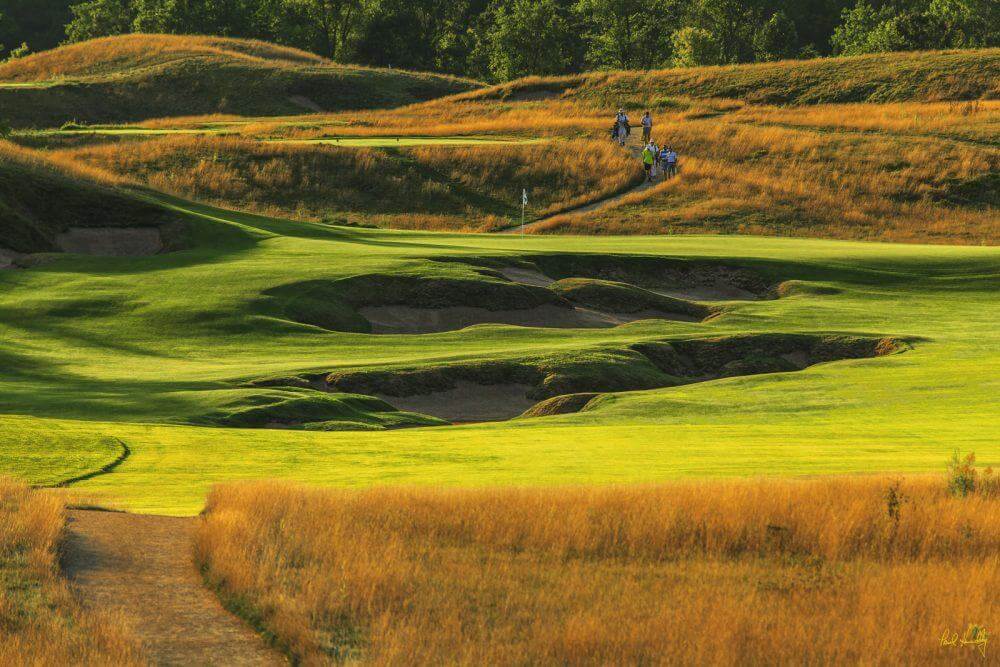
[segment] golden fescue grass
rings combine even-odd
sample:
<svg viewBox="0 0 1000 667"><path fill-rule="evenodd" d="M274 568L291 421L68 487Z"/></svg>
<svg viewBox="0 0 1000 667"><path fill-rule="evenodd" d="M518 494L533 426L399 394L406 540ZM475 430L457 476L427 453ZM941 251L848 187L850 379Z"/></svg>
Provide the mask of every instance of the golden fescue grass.
<svg viewBox="0 0 1000 667"><path fill-rule="evenodd" d="M948 137L958 132L973 137L987 134L1000 116L1000 106L985 103L974 118L957 108L950 116L943 113L927 124L914 119L917 105L840 107L837 113L827 108L787 110L744 109L729 118L668 123L658 138L679 150L681 176L616 207L584 216L566 216L549 221L535 231L602 233L747 233L912 242L995 243L1000 239L1000 217L995 206L995 184L1000 172L1000 148Z"/></svg>
<svg viewBox="0 0 1000 667"><path fill-rule="evenodd" d="M546 215L624 191L642 177L640 165L608 142L584 140L532 145L436 146L397 149L345 148L335 146L270 143L239 137L201 137L181 136L154 140L121 142L50 152L52 159L125 176L165 192L260 213L310 220L334 218L352 222L398 228L487 231L511 226L519 214L521 189L528 189L531 203L530 215Z"/></svg>
<svg viewBox="0 0 1000 667"><path fill-rule="evenodd" d="M0 478L0 665L137 665L143 662L123 620L116 616L84 611L73 597L59 571L58 553L66 519L62 503L55 496L30 490L22 484Z"/></svg>
<svg viewBox="0 0 1000 667"><path fill-rule="evenodd" d="M655 106L667 96L683 95L701 98L725 98L784 104L815 104L825 102L931 101L997 98L1000 93L1000 49L988 49L866 54L860 56L655 70L599 71L563 76L527 78L463 94L460 99L524 99L541 95L596 101L607 107L627 106L632 109Z"/></svg>
<svg viewBox="0 0 1000 667"><path fill-rule="evenodd" d="M43 169L55 172L69 178L95 182L110 187L127 184L131 181L126 176L115 174L107 170L81 161L68 154L56 152L48 152L40 151L18 145L9 141L0 140L0 165L4 162Z"/></svg>
<svg viewBox="0 0 1000 667"><path fill-rule="evenodd" d="M196 539L196 556L224 597L272 634L291 655L309 665L349 659L381 664L982 664L977 646L941 647L942 632L995 623L1000 606L995 590L1000 581L1000 500L994 495L948 496L944 480L923 478L898 483L885 477L804 481L753 481L638 487L535 490L401 490L337 491L258 483L215 488Z"/></svg>
<svg viewBox="0 0 1000 667"><path fill-rule="evenodd" d="M230 60L239 60L272 66L286 66L318 65L330 62L320 56L295 49L258 41L184 35L133 34L109 37L64 46L50 51L46 51L0 65L0 80L15 81L42 81L70 77L85 77L150 66L184 57L199 56Z"/></svg>
<svg viewBox="0 0 1000 667"><path fill-rule="evenodd" d="M735 119L757 124L773 123L840 131L851 130L901 135L908 137L939 137L991 143L996 147L1000 145L1000 100L975 100L963 102L924 103L827 105L800 108L761 106L749 106L742 108Z"/></svg>

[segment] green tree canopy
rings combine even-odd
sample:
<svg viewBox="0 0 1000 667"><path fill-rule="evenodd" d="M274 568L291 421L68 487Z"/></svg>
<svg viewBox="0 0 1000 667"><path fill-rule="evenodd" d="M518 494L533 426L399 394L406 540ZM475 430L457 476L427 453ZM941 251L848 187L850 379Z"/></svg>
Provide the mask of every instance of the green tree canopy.
<svg viewBox="0 0 1000 667"><path fill-rule="evenodd" d="M573 36L563 10L556 0L514 0L510 2L496 5L493 15L493 28L488 32L484 41L484 47L488 55L488 69L494 80L505 81L532 74L545 75L564 73L571 63Z"/></svg>

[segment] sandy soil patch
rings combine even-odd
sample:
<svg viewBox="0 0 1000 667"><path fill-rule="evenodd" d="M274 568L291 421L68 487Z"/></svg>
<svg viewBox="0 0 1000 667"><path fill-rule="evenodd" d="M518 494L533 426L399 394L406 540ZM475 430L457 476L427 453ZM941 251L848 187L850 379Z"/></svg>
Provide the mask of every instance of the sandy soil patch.
<svg viewBox="0 0 1000 667"><path fill-rule="evenodd" d="M458 381L452 390L402 397L396 397L379 394L375 395L401 410L434 416L456 423L498 421L511 419L520 415L533 406L537 401L526 396L532 387L522 384L504 384L486 385L465 381Z"/></svg>
<svg viewBox="0 0 1000 667"><path fill-rule="evenodd" d="M360 308L359 313L369 321L375 334L420 334L453 331L481 324L497 324L541 328L609 328L640 320L655 319L682 321L698 321L694 318L676 314L647 310L624 314L614 314L577 307L569 308L547 304L529 309L492 311L484 308L464 307L450 307L434 309L416 308L405 306L377 306Z"/></svg>
<svg viewBox="0 0 1000 667"><path fill-rule="evenodd" d="M164 250L164 244L160 229L156 227L138 227L134 228L72 228L57 236L56 244L63 252L88 255L122 257L156 255Z"/></svg>

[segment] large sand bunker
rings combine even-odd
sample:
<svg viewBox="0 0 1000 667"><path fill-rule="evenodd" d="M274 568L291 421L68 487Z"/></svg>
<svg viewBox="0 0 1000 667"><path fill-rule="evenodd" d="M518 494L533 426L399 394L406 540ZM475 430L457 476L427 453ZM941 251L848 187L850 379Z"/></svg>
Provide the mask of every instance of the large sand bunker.
<svg viewBox="0 0 1000 667"><path fill-rule="evenodd" d="M636 321L653 319L692 322L702 321L718 312L718 308L667 297L630 285L597 280L574 279L555 282L538 278L530 271L513 269L508 272L521 281L515 281L492 269L484 269L474 276L429 276L398 274L363 274L335 280L315 280L272 288L264 293L265 306L294 321L334 331L380 334L426 334L460 330L475 325L504 325L546 328L609 328Z"/></svg>
<svg viewBox="0 0 1000 667"><path fill-rule="evenodd" d="M468 307L449 307L436 309L416 308L405 306L381 306L361 308L358 312L370 322L373 334L420 334L452 331L483 324L498 324L527 327L550 328L606 328L641 320L653 319L694 320L680 315L652 310L644 310L626 314L610 313L579 307L568 307L547 304L528 309L492 311L484 308Z"/></svg>
<svg viewBox="0 0 1000 667"><path fill-rule="evenodd" d="M56 245L61 251L69 253L98 256L121 257L150 256L164 251L165 244L159 227L137 227L125 228L103 227L76 227L59 234L55 240Z"/></svg>
<svg viewBox="0 0 1000 667"><path fill-rule="evenodd" d="M163 238L158 227L72 227L56 237L56 245L61 251L81 255L95 255L103 257L142 257L163 252Z"/></svg>
<svg viewBox="0 0 1000 667"><path fill-rule="evenodd" d="M758 334L699 339L666 340L635 343L623 348L600 348L561 356L513 361L470 362L386 370L357 370L262 381L267 386L299 386L304 384L335 393L374 396L400 410L428 415L453 422L494 421L521 416L545 416L583 410L597 394L664 388L738 376L798 371L818 363L885 356L908 348L906 344L895 339L831 335L781 334Z"/></svg>
<svg viewBox="0 0 1000 667"><path fill-rule="evenodd" d="M509 383L486 385L465 381L456 381L454 388L442 391L399 397L384 395L376 395L399 410L435 416L453 423L483 422L508 420L518 416L536 404L536 400L528 397L533 387L525 384Z"/></svg>
<svg viewBox="0 0 1000 667"><path fill-rule="evenodd" d="M670 297L700 301L754 300L776 298L775 288L782 281L758 268L710 260L694 260L642 255L568 254L527 255L515 263L504 257L482 258L478 260L457 260L479 265L486 269L491 269L508 280L520 284L546 287L557 281L574 278L600 280L628 284Z"/></svg>

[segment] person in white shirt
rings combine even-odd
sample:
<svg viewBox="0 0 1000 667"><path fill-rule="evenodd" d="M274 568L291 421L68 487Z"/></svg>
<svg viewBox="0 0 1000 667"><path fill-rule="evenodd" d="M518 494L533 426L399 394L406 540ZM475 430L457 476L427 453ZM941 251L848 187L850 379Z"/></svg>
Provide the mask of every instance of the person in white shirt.
<svg viewBox="0 0 1000 667"><path fill-rule="evenodd" d="M677 171L678 155L672 148L668 147L666 150L666 164L664 168L664 172L666 176L671 177L676 175Z"/></svg>
<svg viewBox="0 0 1000 667"><path fill-rule="evenodd" d="M627 115L623 109L619 109L616 118L616 123L617 133L616 138L621 146L625 145L629 131L629 120Z"/></svg>
<svg viewBox="0 0 1000 667"><path fill-rule="evenodd" d="M643 136L643 143L645 144L650 142L651 134L653 123L650 111L646 110L642 118Z"/></svg>

